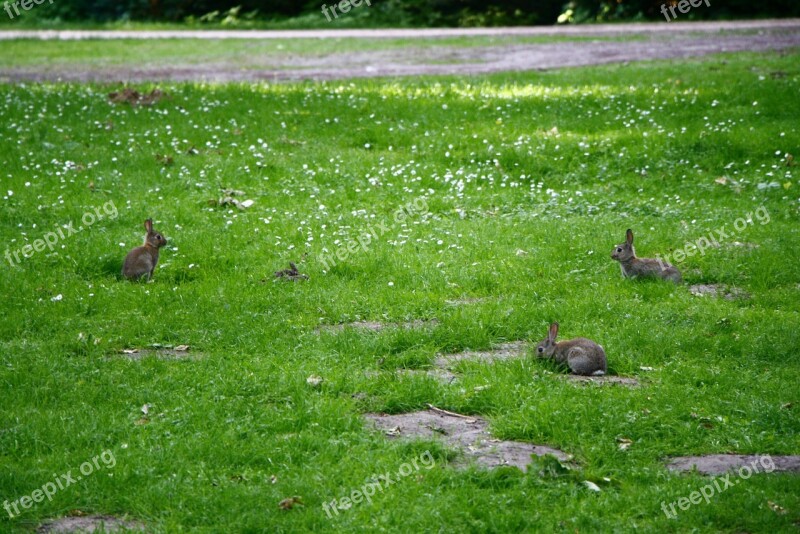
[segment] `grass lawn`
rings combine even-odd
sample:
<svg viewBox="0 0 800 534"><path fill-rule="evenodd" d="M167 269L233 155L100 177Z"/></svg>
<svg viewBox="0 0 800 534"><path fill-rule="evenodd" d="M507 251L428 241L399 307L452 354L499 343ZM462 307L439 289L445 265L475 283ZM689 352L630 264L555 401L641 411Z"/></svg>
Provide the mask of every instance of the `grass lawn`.
<svg viewBox="0 0 800 534"><path fill-rule="evenodd" d="M755 475L668 520L661 507L702 488L710 478L670 473L663 466L670 455L725 453L800 454L800 185L793 155L800 156L800 53L722 55L695 61L649 63L471 78L434 78L270 85L165 85L170 98L148 108L109 104L105 95L116 87L76 85L0 85L0 257L0 314L0 501L15 501L109 450L115 460L13 518L0 511L0 531L24 532L48 518L72 512L128 514L158 531L247 532L347 531L794 532L800 520L800 476L783 474ZM400 413L424 409L428 403L459 413L484 416L496 437L549 445L573 455L571 471L540 460L530 471L453 469L458 454L434 441L390 440L361 421L366 412ZM424 375L397 374L398 369L430 369L436 354L544 338L549 321L561 322L561 339L585 335L605 346L611 373L638 378L642 387L576 385L558 378L559 369L533 355L492 364L462 362L451 386ZM671 254L704 237L719 237L719 246L677 262L687 284L624 280L609 254L630 226L640 256ZM148 216L169 241L151 283L123 282L118 274L127 250L141 243ZM329 518L321 505L350 494L380 473L392 472L429 451L436 466L417 470L373 498ZM194 359L128 358L121 350L187 344ZM337 331L320 327L358 321L393 323L435 319L427 328ZM751 297L734 300L693 296L688 284L735 285ZM273 278L291 260L310 278L296 283ZM251 207L220 206L221 189L240 190ZM22 249L58 228L63 230L52 250ZM348 245L371 229L378 235L364 248ZM278 502L296 495L304 503L283 511Z"/></svg>

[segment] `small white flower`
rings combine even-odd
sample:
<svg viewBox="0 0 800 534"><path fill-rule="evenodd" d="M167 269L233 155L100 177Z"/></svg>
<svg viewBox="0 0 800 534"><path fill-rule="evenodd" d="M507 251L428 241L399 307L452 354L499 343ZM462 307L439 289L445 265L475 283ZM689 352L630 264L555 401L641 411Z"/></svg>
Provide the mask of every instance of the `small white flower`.
<svg viewBox="0 0 800 534"><path fill-rule="evenodd" d="M54 302L60 301L63 299L63 295L61 294L59 294L51 298L51 301Z"/></svg>
<svg viewBox="0 0 800 534"><path fill-rule="evenodd" d="M390 281L389 283L388 281L388 286L390 287L394 286L394 283Z"/></svg>

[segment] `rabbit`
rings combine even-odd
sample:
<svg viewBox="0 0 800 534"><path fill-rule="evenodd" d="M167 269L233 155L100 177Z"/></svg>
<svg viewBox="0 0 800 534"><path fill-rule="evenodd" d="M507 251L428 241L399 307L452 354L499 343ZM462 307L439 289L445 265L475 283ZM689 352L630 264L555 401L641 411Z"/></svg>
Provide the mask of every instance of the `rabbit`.
<svg viewBox="0 0 800 534"><path fill-rule="evenodd" d="M559 324L555 322L550 325L548 337L537 345L537 350L538 357L555 359L557 363L567 365L573 374L588 376L601 376L607 373L607 364L606 355L602 346L586 338L577 338L556 343L556 339L558 332Z"/></svg>
<svg viewBox="0 0 800 534"><path fill-rule="evenodd" d="M631 229L626 230L626 239L625 243L616 245L610 257L619 262L621 268L622 276L628 278L643 277L641 278L654 277L669 280L677 284L683 280L680 271L671 264L660 259L640 258L636 257L633 242L634 237Z"/></svg>
<svg viewBox="0 0 800 534"><path fill-rule="evenodd" d="M125 258L122 270L122 274L125 278L137 280L146 275L148 282L151 278L159 258L159 249L167 244L167 241L162 234L154 230L152 224L152 219L148 219L144 222L144 226L147 232L145 239L144 245L131 250Z"/></svg>

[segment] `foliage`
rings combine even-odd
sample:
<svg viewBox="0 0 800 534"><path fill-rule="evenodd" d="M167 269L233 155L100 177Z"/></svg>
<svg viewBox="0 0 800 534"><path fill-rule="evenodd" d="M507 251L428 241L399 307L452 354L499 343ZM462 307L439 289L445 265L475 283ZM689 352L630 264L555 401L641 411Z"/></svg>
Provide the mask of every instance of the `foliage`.
<svg viewBox="0 0 800 534"><path fill-rule="evenodd" d="M355 19L348 22L366 26L484 26L552 24L559 20L572 22L646 19L659 19L662 0L540 0L536 2L521 0L489 1L473 0L373 0L370 9L353 9L348 16ZM273 21L304 20L312 26L318 24L322 1L294 2L290 0L273 0L267 4L254 0L202 0L198 1L178 0L59 0L51 4L46 3L26 13L26 17L44 20L125 21L125 20L206 23L235 26L246 20ZM800 4L792 0L766 0L759 2L744 0L729 0L721 3L715 0L711 5L693 9L687 18L772 17L800 16ZM678 0L665 0L674 4Z"/></svg>

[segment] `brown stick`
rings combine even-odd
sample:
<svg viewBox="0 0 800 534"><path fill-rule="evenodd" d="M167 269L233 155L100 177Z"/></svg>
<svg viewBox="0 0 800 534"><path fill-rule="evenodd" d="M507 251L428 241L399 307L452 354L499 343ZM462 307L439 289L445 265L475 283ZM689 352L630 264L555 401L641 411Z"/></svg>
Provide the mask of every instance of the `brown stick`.
<svg viewBox="0 0 800 534"><path fill-rule="evenodd" d="M472 422L476 422L477 420L475 418L468 416L452 412L442 409L436 407L429 403L427 403L428 408L431 410L444 415L461 418L469 420Z"/></svg>

